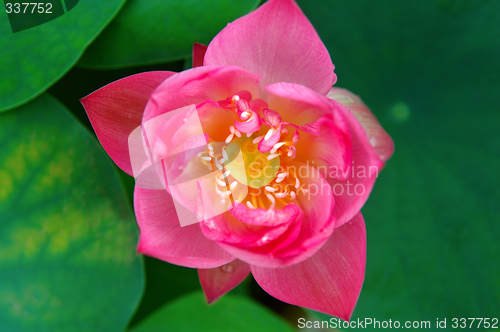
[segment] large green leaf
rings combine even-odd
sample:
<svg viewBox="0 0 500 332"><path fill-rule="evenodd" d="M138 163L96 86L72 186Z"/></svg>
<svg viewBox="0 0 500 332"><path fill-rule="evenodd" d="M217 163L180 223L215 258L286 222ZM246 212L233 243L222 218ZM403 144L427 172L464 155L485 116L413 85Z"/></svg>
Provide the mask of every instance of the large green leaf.
<svg viewBox="0 0 500 332"><path fill-rule="evenodd" d="M94 0L81 1L72 9L58 18L38 26L16 33L12 32L7 15L0 15L0 73L0 112L20 105L34 98L45 90L57 80L74 65L88 45L112 18L125 0L110 0L106 1Z"/></svg>
<svg viewBox="0 0 500 332"><path fill-rule="evenodd" d="M176 331L181 332L202 331L207 332L211 331L215 332L226 331L250 332L259 331L265 332L284 331L294 331L289 325L261 306L246 298L226 295L215 303L208 306L202 292L197 292L185 296L163 307L157 311L132 330L132 332L155 332Z"/></svg>
<svg viewBox="0 0 500 332"><path fill-rule="evenodd" d="M498 137L500 94L500 67L497 62L500 57L500 1L456 1L438 0L416 1L335 1L299 1L330 50L339 78L339 84L360 95L374 111L395 141L396 152L383 171L363 211L367 225L368 245L367 267L365 283L354 318L374 317L380 320L430 320L435 328L436 318L448 318L449 327L453 317L497 317L500 300L500 240L499 204L500 198L500 141Z"/></svg>
<svg viewBox="0 0 500 332"><path fill-rule="evenodd" d="M137 234L135 223L115 172L109 160L96 141L61 105L47 95L43 95L13 112L8 112L0 115L0 243L0 331L13 332L51 331L123 331L139 300L143 289L142 260L135 253Z"/></svg>
<svg viewBox="0 0 500 332"><path fill-rule="evenodd" d="M142 300L130 324L135 325L166 303L175 299L189 292L200 290L201 287L199 282L197 270L167 263L145 255L144 260L146 279L146 285Z"/></svg>
<svg viewBox="0 0 500 332"><path fill-rule="evenodd" d="M136 65L141 65L169 61L189 56L194 42L207 44L227 23L249 12L258 5L259 0L242 0L238 1L228 0L149 0L145 1L129 0L116 18L97 40L90 46L81 59L80 64L84 66L114 68Z"/></svg>

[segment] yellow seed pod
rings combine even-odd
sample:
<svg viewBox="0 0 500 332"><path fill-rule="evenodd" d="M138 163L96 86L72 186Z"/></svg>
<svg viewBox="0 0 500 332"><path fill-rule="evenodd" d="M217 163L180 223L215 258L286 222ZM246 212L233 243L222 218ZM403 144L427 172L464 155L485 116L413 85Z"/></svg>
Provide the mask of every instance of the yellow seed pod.
<svg viewBox="0 0 500 332"><path fill-rule="evenodd" d="M266 160L270 153L261 153L258 149L258 144L254 144L253 141L254 137L241 137L239 138L233 139L226 149L229 159L225 166L230 171L232 176L239 182L253 188L260 188L265 186L272 182L275 179L280 167L280 158L274 158L271 160ZM241 165L242 161L235 158L241 150L244 165Z"/></svg>

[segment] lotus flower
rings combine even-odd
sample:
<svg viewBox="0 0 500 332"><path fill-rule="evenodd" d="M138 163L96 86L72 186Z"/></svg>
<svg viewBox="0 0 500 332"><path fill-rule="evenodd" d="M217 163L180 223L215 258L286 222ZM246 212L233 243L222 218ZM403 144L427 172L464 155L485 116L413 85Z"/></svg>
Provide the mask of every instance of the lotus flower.
<svg viewBox="0 0 500 332"><path fill-rule="evenodd" d="M140 231L138 251L170 263L198 269L201 285L210 303L239 284L250 272L261 287L277 299L349 320L359 296L364 278L366 253L366 238L364 221L360 211L370 193L379 171L393 153L393 142L363 102L347 90L331 87L337 81L330 55L311 24L293 0L270 0L253 12L231 23L218 34L208 46L194 45L193 68L182 72L147 72L124 78L108 85L81 100L103 148L120 168L137 179L134 195L134 208ZM198 222L185 225L184 215L196 216ZM142 153L145 159L137 164L133 157ZM133 133L138 133L138 144L131 144ZM158 187L146 183L151 179L157 181ZM149 174L141 184L139 175Z"/></svg>

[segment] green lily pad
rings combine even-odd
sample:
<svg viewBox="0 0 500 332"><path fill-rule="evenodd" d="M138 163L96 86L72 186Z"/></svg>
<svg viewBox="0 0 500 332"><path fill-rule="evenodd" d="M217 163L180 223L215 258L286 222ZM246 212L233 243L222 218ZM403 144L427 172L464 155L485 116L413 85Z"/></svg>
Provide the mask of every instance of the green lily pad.
<svg viewBox="0 0 500 332"><path fill-rule="evenodd" d="M201 292L196 292L187 295L164 306L147 318L137 326L130 331L133 332L153 332L176 331L182 332L201 331L209 332L230 331L247 332L261 331L265 332L284 331L294 331L292 327L264 308L247 298L242 297L238 297L228 294L223 297L215 303L211 305L206 304L206 300Z"/></svg>
<svg viewBox="0 0 500 332"><path fill-rule="evenodd" d="M435 329L436 319L447 319L450 328L453 318L472 317L497 317L500 300L499 222L500 146L498 132L500 96L499 91L500 25L500 4L497 0L480 2L435 0L404 2L398 0L382 1L333 2L320 0L299 2L323 38L332 55L340 85L360 95L371 108L394 139L396 152L383 171L363 211L367 225L368 247L366 279L353 319L367 317L404 322L408 320L430 321Z"/></svg>
<svg viewBox="0 0 500 332"><path fill-rule="evenodd" d="M79 64L86 67L117 68L136 65L143 65L181 59L191 55L193 42L208 44L215 35L228 23L249 12L257 6L259 0L243 0L239 1L225 0L151 0L145 1L129 0L116 18L84 54Z"/></svg>
<svg viewBox="0 0 500 332"><path fill-rule="evenodd" d="M10 332L55 331L123 331L135 309L143 290L142 259L136 254L137 232L134 220L117 176L108 158L96 141L59 103L45 94L13 112L8 112L0 115L0 204L0 330Z"/></svg>
<svg viewBox="0 0 500 332"><path fill-rule="evenodd" d="M111 0L107 1L87 0L82 1L62 15L46 23L13 34L7 15L2 15L5 19L0 20L0 75L0 112L16 107L34 98L55 82L75 64L85 49L114 16L125 0ZM75 2L66 1L66 7ZM28 7L28 12L32 9Z"/></svg>

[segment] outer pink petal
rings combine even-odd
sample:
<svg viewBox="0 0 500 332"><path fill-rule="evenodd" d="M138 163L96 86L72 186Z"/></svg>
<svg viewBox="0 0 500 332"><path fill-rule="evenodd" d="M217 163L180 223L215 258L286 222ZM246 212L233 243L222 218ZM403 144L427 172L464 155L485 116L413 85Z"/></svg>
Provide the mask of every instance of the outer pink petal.
<svg viewBox="0 0 500 332"><path fill-rule="evenodd" d="M261 87L276 82L290 82L297 83L307 86L325 96L337 79L329 53L311 24L296 3L292 0L270 0L256 10L231 23L218 34L209 45L204 60L204 65L237 65L252 72L262 75Z"/></svg>
<svg viewBox="0 0 500 332"><path fill-rule="evenodd" d="M107 85L80 100L84 107L99 140L106 152L121 169L130 175L133 175L128 146L128 142L129 134L137 127L141 125L141 119L147 102L153 90L161 84L165 79L177 73L163 71L147 72L129 76Z"/></svg>
<svg viewBox="0 0 500 332"><path fill-rule="evenodd" d="M220 266L235 259L229 254L212 241L206 238L201 232L199 224L193 224L185 227L181 227L175 210L172 198L165 190L154 190L146 189L136 186L134 194L134 207L140 232L138 252L178 265L196 268L211 268Z"/></svg>
<svg viewBox="0 0 500 332"><path fill-rule="evenodd" d="M164 81L152 94L144 112L143 122L150 120L155 117L165 113L182 107L201 103L207 100L220 101L232 96L242 90L248 90L254 97L258 98L259 94L259 90L258 86L259 76L246 71L238 67L232 66L203 66L190 69L177 74Z"/></svg>
<svg viewBox="0 0 500 332"><path fill-rule="evenodd" d="M242 282L250 272L250 268L248 264L239 260L235 260L220 267L209 269L198 269L199 280L208 302L211 303L234 288Z"/></svg>
<svg viewBox="0 0 500 332"><path fill-rule="evenodd" d="M207 49L207 46L202 44L196 43L193 44L192 59L192 68L196 67L203 66L204 57Z"/></svg>
<svg viewBox="0 0 500 332"><path fill-rule="evenodd" d="M343 116L349 127L351 134L351 147L352 165L348 177L342 180L329 177L328 180L332 188L335 199L335 207L333 214L336 220L336 227L340 227L345 223L353 218L360 210L368 198L375 182L384 164L370 144L369 139L363 127L349 109L337 102L333 101L336 105L337 114Z"/></svg>
<svg viewBox="0 0 500 332"><path fill-rule="evenodd" d="M370 143L373 147L381 160L385 162L391 157L394 151L394 144L392 139L382 127L373 114L358 96L345 89L337 88L332 88L326 97L328 97L341 103L351 110L365 130L369 138Z"/></svg>
<svg viewBox="0 0 500 332"><path fill-rule="evenodd" d="M281 301L315 310L339 317L345 320L349 320L357 302L362 286L365 272L366 250L366 237L364 221L359 212L354 219L342 227L337 229L324 246L315 255L303 262L287 267L273 269L251 266L251 270L255 279L264 290Z"/></svg>

